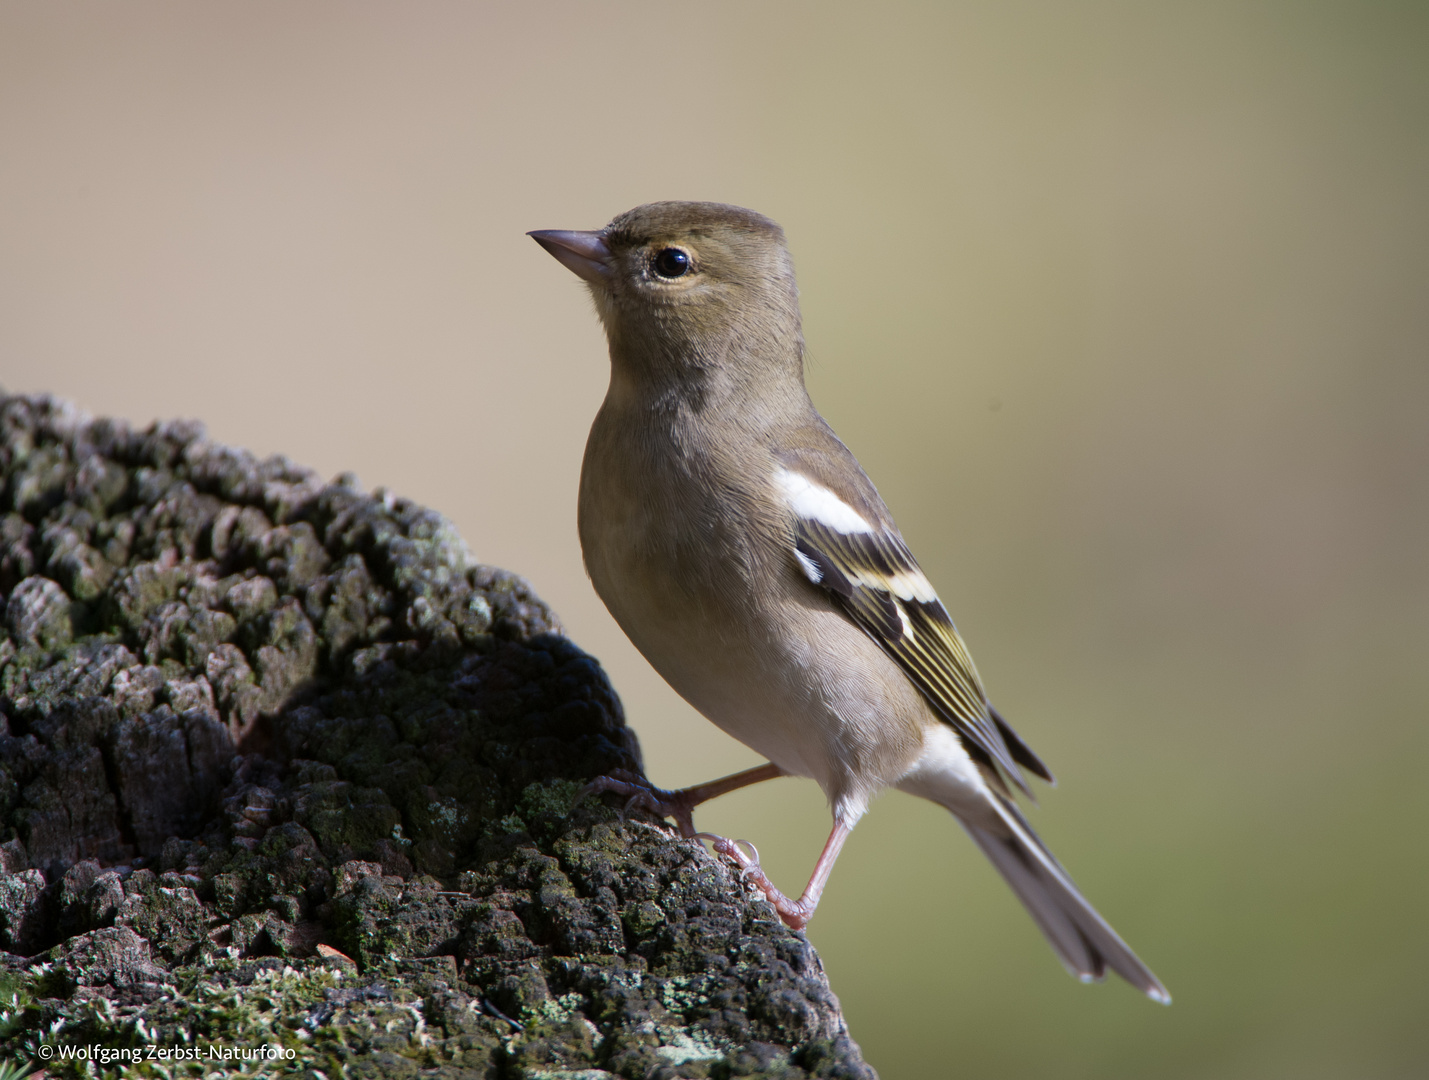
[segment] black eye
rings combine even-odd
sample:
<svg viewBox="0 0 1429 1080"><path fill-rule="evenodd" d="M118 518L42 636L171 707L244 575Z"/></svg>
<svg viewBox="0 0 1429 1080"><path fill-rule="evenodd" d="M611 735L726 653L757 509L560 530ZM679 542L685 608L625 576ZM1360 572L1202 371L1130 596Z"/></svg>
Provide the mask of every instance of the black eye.
<svg viewBox="0 0 1429 1080"><path fill-rule="evenodd" d="M656 274L665 278L677 278L682 276L690 270L690 259L687 253L677 248L665 248L658 252L653 259L653 268Z"/></svg>

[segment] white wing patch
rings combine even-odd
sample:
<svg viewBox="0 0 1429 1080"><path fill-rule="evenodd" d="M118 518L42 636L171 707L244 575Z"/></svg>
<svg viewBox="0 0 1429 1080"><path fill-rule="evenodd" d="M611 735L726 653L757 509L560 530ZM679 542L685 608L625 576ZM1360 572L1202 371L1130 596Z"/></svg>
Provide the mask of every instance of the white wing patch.
<svg viewBox="0 0 1429 1080"><path fill-rule="evenodd" d="M807 578L814 584L820 584L823 579L823 572L817 564L801 551L796 550L795 554L798 561Z"/></svg>
<svg viewBox="0 0 1429 1080"><path fill-rule="evenodd" d="M911 621L907 612L902 604L895 604L894 606L901 622L902 636L908 640L912 640L914 636L914 630Z"/></svg>
<svg viewBox="0 0 1429 1080"><path fill-rule="evenodd" d="M924 603L935 603L938 598L931 584L920 571L900 571L888 576L874 569L849 567L845 572L848 578L867 588L886 593L906 602L916 601Z"/></svg>
<svg viewBox="0 0 1429 1080"><path fill-rule="evenodd" d="M870 581L864 576L865 584L880 585L897 597L906 601L918 601L924 603L931 603L937 601L937 595L931 584L920 571L901 571L885 579Z"/></svg>
<svg viewBox="0 0 1429 1080"><path fill-rule="evenodd" d="M775 473L775 481L787 500L790 507L799 517L814 521L840 534L869 533L874 530L867 520L832 491L800 474L780 467Z"/></svg>

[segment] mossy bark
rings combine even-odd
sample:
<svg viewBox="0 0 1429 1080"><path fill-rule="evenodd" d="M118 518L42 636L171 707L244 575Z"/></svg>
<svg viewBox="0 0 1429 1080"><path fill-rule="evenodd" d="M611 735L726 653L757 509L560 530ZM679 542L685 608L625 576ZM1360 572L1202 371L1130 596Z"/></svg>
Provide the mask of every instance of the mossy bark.
<svg viewBox="0 0 1429 1080"><path fill-rule="evenodd" d="M578 794L593 775L641 768L638 744L598 663L571 643L524 579L477 563L440 515L387 493L364 494L349 476L328 484L282 458L262 459L206 441L197 425L168 423L141 430L87 417L53 398L0 397L0 950L0 1056L46 1064L53 1076L136 1067L139 1074L194 1075L245 1068L274 1074L499 1077L873 1077L847 1033L814 951L699 846ZM89 1059L39 1058L40 1045L88 1049Z"/></svg>

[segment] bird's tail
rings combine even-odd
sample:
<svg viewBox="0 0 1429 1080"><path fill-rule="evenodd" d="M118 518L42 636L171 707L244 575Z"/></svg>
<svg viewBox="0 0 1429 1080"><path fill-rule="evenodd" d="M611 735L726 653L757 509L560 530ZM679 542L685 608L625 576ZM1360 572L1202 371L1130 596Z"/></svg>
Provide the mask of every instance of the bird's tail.
<svg viewBox="0 0 1429 1080"><path fill-rule="evenodd" d="M1169 1004L1171 999L1163 985L1080 893L1065 870L1043 844L1014 803L994 793L998 811L1010 834L1004 837L958 819L1017 894L1067 969L1082 981L1100 980L1109 968L1157 1002Z"/></svg>

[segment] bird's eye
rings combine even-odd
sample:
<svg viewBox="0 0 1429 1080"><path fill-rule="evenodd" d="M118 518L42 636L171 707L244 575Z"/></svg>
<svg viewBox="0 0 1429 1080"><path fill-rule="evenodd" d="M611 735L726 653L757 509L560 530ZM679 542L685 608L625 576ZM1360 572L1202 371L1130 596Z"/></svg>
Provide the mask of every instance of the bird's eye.
<svg viewBox="0 0 1429 1080"><path fill-rule="evenodd" d="M654 257L652 264L655 273L661 277L673 279L684 275L690 270L690 259L688 254L683 250L671 247L660 250Z"/></svg>

